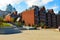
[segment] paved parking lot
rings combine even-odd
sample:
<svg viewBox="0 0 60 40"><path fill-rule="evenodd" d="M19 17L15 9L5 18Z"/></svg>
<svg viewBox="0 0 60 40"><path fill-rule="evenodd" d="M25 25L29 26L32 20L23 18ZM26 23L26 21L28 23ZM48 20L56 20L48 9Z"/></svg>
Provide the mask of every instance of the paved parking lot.
<svg viewBox="0 0 60 40"><path fill-rule="evenodd" d="M60 32L56 31L58 30L52 29L45 29L41 30L23 30L22 33L14 34L2 35L0 33L0 40L60 40Z"/></svg>

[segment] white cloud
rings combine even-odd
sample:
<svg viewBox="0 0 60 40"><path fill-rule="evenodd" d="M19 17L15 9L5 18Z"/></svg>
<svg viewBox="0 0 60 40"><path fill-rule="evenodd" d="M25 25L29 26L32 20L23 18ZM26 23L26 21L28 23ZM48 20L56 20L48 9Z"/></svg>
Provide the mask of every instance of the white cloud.
<svg viewBox="0 0 60 40"><path fill-rule="evenodd" d="M16 3L18 3L24 0L0 0L0 7L6 6L8 4L12 4L12 5Z"/></svg>
<svg viewBox="0 0 60 40"><path fill-rule="evenodd" d="M54 0L26 0L26 4L27 3L29 7L33 5L41 6L53 1Z"/></svg>
<svg viewBox="0 0 60 40"><path fill-rule="evenodd" d="M53 1L54 0L0 0L0 9L4 10L6 7L6 5L10 4L15 5L13 4L18 4L23 1L29 6L27 7L31 7L33 5L41 6Z"/></svg>
<svg viewBox="0 0 60 40"><path fill-rule="evenodd" d="M58 15L58 11L54 11L56 15L57 13Z"/></svg>
<svg viewBox="0 0 60 40"><path fill-rule="evenodd" d="M0 8L7 5L8 4L13 4L11 5L16 4L17 4L23 1L27 2L26 3L29 7L33 5L35 5L40 6L48 3L54 0L0 0Z"/></svg>
<svg viewBox="0 0 60 40"><path fill-rule="evenodd" d="M0 8L1 10L5 10L6 9L6 5L10 4L13 5L18 4L23 1L25 0L0 0Z"/></svg>
<svg viewBox="0 0 60 40"><path fill-rule="evenodd" d="M42 4L46 4L53 1L54 0L42 0L41 2Z"/></svg>

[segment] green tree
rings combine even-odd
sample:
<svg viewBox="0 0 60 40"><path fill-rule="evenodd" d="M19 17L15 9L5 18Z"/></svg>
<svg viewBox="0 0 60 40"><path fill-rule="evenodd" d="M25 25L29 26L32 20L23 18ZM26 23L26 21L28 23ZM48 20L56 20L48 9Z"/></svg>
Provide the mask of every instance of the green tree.
<svg viewBox="0 0 60 40"><path fill-rule="evenodd" d="M3 17L0 17L0 27L3 23Z"/></svg>
<svg viewBox="0 0 60 40"><path fill-rule="evenodd" d="M3 17L0 17L0 21L3 21Z"/></svg>

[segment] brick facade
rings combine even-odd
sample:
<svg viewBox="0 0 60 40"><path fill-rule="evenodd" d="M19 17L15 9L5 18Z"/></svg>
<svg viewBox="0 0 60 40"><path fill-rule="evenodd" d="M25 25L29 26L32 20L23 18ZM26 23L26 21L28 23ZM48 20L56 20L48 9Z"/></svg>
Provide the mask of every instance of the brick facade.
<svg viewBox="0 0 60 40"><path fill-rule="evenodd" d="M34 9L30 9L32 10L29 10L22 12L22 21L26 22L25 23L25 25L30 25L30 26L34 25Z"/></svg>

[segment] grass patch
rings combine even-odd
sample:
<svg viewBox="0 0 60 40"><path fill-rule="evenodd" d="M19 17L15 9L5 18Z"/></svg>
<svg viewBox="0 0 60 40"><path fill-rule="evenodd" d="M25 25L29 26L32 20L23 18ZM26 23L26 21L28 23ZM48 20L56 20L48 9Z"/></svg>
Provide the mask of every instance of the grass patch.
<svg viewBox="0 0 60 40"><path fill-rule="evenodd" d="M0 28L11 27L12 27L12 24L6 23L2 23L0 26Z"/></svg>

